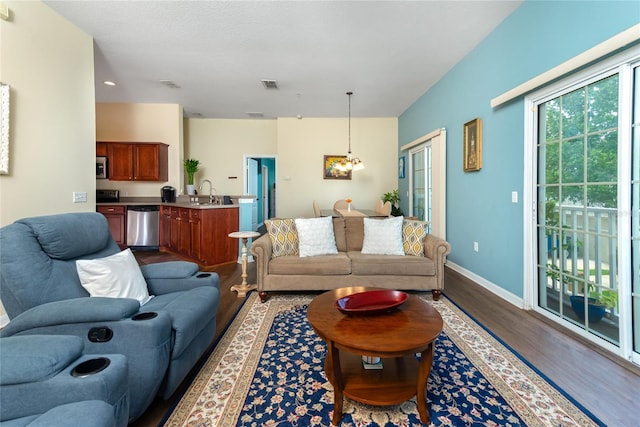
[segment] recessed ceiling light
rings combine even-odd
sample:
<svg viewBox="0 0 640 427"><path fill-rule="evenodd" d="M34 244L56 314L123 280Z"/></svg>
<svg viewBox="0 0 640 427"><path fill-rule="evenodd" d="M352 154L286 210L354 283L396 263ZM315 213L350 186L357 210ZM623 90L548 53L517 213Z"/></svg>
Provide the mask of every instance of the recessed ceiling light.
<svg viewBox="0 0 640 427"><path fill-rule="evenodd" d="M103 84L110 86L116 86L116 83L112 81L106 80L108 81L104 81Z"/></svg>

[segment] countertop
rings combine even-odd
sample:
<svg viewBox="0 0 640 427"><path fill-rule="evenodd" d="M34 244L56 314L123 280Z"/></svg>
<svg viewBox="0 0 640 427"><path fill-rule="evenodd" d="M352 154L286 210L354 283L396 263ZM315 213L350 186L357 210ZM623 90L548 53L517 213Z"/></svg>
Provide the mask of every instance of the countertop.
<svg viewBox="0 0 640 427"><path fill-rule="evenodd" d="M180 203L173 203L151 202L124 202L114 202L96 203L96 206L169 206L185 208L198 209L209 209L232 208L239 208L239 205L229 204L231 205L216 205L202 204Z"/></svg>
<svg viewBox="0 0 640 427"><path fill-rule="evenodd" d="M178 197L175 203L163 203L160 197L120 197L120 202L104 202L96 203L96 206L130 206L134 205L141 206L165 206L186 208L199 209L211 209L238 208L237 199L252 199L256 196L246 195L232 196L228 196L233 200L236 199L236 203L227 205L217 204L214 205L208 204L208 196L199 196L201 202L197 204L189 202L189 196L178 196ZM220 198L223 196L216 196Z"/></svg>

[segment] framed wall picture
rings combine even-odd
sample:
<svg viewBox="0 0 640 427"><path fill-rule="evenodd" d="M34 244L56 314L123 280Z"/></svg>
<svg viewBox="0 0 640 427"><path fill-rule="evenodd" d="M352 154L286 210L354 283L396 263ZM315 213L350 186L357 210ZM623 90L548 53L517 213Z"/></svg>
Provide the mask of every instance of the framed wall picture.
<svg viewBox="0 0 640 427"><path fill-rule="evenodd" d="M0 174L9 174L9 122L10 100L10 86L6 84L0 83Z"/></svg>
<svg viewBox="0 0 640 427"><path fill-rule="evenodd" d="M323 179L334 179L351 180L352 171L350 170L348 171L340 170L339 165L342 161L346 161L347 156L341 155L324 155L323 170Z"/></svg>
<svg viewBox="0 0 640 427"><path fill-rule="evenodd" d="M482 165L482 123L481 119L477 118L464 124L463 133L463 170L466 172L477 171L481 169Z"/></svg>
<svg viewBox="0 0 640 427"><path fill-rule="evenodd" d="M400 179L404 179L405 177L405 165L406 161L405 160L405 156L400 156L398 162L398 178Z"/></svg>

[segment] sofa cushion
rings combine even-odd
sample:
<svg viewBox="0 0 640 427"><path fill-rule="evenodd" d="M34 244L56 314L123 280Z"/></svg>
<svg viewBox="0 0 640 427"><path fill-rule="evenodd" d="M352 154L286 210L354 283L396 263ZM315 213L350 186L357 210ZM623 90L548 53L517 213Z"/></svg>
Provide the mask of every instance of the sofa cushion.
<svg viewBox="0 0 640 427"><path fill-rule="evenodd" d="M56 259L67 260L98 252L110 245L111 237L106 219L103 214L95 213L69 214L61 214L21 219L15 222L27 225L31 229L41 246L43 251L51 258Z"/></svg>
<svg viewBox="0 0 640 427"><path fill-rule="evenodd" d="M338 254L335 238L332 217L322 217L318 218L299 218L295 219L296 229L298 230L299 248L299 257L306 257L333 254Z"/></svg>
<svg viewBox="0 0 640 427"><path fill-rule="evenodd" d="M2 362L0 366L0 385L4 386L16 384L20 384L43 381L57 374L75 360L82 355L84 345L82 339L76 336L56 335L27 335L6 337L0 340L0 354Z"/></svg>
<svg viewBox="0 0 640 427"><path fill-rule="evenodd" d="M278 275L346 275L351 273L351 262L346 253L342 252L334 255L324 255L311 257L285 256L272 259L269 263L269 274Z"/></svg>
<svg viewBox="0 0 640 427"><path fill-rule="evenodd" d="M363 243L364 237L364 224L363 222L364 218L360 217L348 217L344 218L346 235L346 252L355 251L361 251Z"/></svg>
<svg viewBox="0 0 640 427"><path fill-rule="evenodd" d="M404 253L407 255L420 256L424 256L424 240L428 231L428 222L412 220L408 220L404 219L402 227L402 236Z"/></svg>
<svg viewBox="0 0 640 427"><path fill-rule="evenodd" d="M171 356L172 360L179 358L203 329L217 314L219 303L219 291L216 287L204 286L185 291L155 296L144 308L144 312L166 312L172 320L172 326L174 334L174 341Z"/></svg>
<svg viewBox="0 0 640 427"><path fill-rule="evenodd" d="M383 219L364 218L364 239L361 253L365 254L396 255L404 255L402 236L402 231L403 217L395 217Z"/></svg>
<svg viewBox="0 0 640 427"><path fill-rule="evenodd" d="M273 249L272 252L272 259L280 256L297 255L299 246L298 235L294 219L272 219L264 221L271 240Z"/></svg>
<svg viewBox="0 0 640 427"><path fill-rule="evenodd" d="M148 292L147 286L137 261L129 248L111 256L92 260L76 260L76 267L82 286L94 297L128 298L137 299L142 306L152 298Z"/></svg>
<svg viewBox="0 0 640 427"><path fill-rule="evenodd" d="M334 233L336 245L338 252L346 252L347 250L346 232L345 223L345 219L341 217L333 217L333 223Z"/></svg>
<svg viewBox="0 0 640 427"><path fill-rule="evenodd" d="M382 255L362 254L361 252L354 251L347 253L351 261L351 270L353 275L392 275L415 276L432 276L436 274L436 266L433 260L423 257L419 257L400 255Z"/></svg>

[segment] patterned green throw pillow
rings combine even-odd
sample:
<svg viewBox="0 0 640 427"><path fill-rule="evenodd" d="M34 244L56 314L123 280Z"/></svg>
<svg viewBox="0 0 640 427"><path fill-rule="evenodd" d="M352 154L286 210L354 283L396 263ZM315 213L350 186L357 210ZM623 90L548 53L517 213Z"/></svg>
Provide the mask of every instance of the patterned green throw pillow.
<svg viewBox="0 0 640 427"><path fill-rule="evenodd" d="M428 226L427 222L412 220L404 220L402 228L403 245L404 251L406 255L420 256L424 256L424 240L427 234Z"/></svg>
<svg viewBox="0 0 640 427"><path fill-rule="evenodd" d="M272 252L272 258L289 255L298 255L298 251L299 241L294 219L272 219L264 221L271 240L273 249Z"/></svg>

